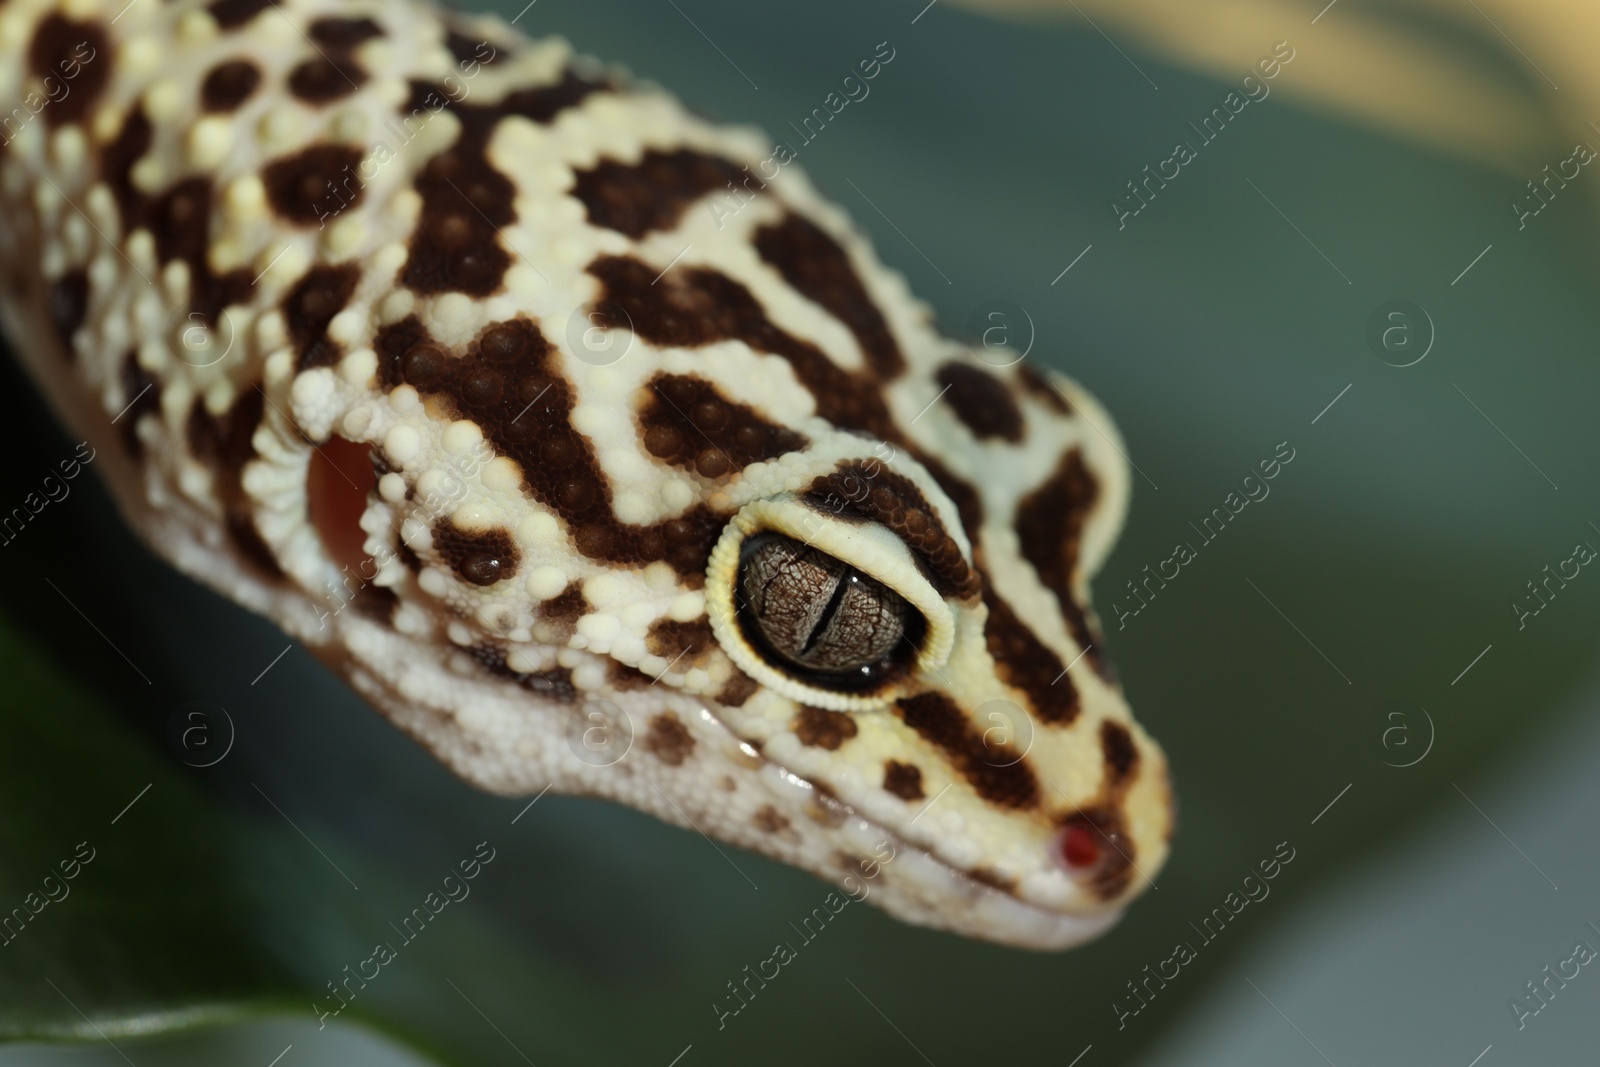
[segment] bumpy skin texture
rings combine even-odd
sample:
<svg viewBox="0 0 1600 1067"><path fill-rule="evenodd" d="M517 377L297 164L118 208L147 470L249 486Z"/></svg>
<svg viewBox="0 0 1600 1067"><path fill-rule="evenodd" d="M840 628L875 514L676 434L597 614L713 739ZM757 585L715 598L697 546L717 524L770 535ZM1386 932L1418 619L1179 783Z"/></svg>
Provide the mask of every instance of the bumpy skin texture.
<svg viewBox="0 0 1600 1067"><path fill-rule="evenodd" d="M178 567L277 622L470 783L504 794L565 791L607 797L853 887L901 919L1028 948L1065 948L1104 931L1163 863L1174 818L1164 755L1133 721L1102 654L1086 587L1121 527L1130 484L1108 415L1074 383L1027 367L995 368L941 335L860 234L754 131L713 126L654 89L502 24L417 6L321 0L0 0L0 101L25 105L0 119L0 308L7 333L66 422L96 445L119 506L149 544ZM837 687L774 662L738 586L744 539L777 531L836 558L905 599L917 631L872 684Z"/></svg>

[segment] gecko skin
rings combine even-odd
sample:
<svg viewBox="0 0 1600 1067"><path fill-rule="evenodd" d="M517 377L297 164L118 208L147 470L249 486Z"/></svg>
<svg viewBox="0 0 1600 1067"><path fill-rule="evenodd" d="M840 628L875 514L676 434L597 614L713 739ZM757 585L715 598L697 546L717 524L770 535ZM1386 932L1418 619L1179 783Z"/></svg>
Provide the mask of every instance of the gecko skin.
<svg viewBox="0 0 1600 1067"><path fill-rule="evenodd" d="M608 798L855 888L898 918L1021 947L1061 949L1101 934L1163 864L1174 820L1165 757L1133 719L1103 656L1087 586L1117 537L1131 486L1109 415L1071 381L1027 366L995 367L944 336L846 217L756 131L712 125L658 90L502 23L411 4L309 0L0 0L0 173L0 309L7 334L65 423L92 443L121 510L147 543L177 567L280 625L469 783L510 796L553 790Z"/></svg>

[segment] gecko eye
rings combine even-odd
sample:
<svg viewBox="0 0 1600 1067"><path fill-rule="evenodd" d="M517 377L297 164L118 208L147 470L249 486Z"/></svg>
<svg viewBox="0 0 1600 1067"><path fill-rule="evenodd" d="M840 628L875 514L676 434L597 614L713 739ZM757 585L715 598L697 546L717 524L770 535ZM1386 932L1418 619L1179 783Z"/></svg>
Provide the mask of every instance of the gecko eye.
<svg viewBox="0 0 1600 1067"><path fill-rule="evenodd" d="M741 549L738 584L738 618L744 635L768 663L806 683L835 690L858 691L875 686L915 659L927 625L919 612L895 591L839 559L782 535L766 534L747 539Z"/></svg>

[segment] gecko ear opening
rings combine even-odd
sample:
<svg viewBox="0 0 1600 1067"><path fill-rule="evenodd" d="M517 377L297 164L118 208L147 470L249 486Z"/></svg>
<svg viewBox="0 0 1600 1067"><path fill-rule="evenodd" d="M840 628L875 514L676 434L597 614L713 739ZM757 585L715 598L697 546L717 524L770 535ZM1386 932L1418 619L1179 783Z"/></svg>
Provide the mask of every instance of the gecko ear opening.
<svg viewBox="0 0 1600 1067"><path fill-rule="evenodd" d="M359 525L370 495L376 486L376 475L372 464L370 446L334 436L326 443L313 449L307 473L307 485L309 518L327 554L336 566L360 573L370 559L364 548L366 534Z"/></svg>

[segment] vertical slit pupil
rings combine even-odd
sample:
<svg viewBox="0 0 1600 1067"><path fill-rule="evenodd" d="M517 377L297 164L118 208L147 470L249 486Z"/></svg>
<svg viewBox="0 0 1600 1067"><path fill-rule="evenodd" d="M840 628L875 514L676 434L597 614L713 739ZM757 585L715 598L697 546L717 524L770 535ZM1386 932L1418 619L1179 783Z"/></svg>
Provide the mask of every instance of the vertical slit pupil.
<svg viewBox="0 0 1600 1067"><path fill-rule="evenodd" d="M855 577L854 570L847 570L837 581L829 599L801 650L802 655L808 654L815 648L816 644L826 632L848 590L849 584Z"/></svg>
<svg viewBox="0 0 1600 1067"><path fill-rule="evenodd" d="M737 583L737 620L745 637L766 662L805 683L843 691L862 691L879 687L890 677L904 671L919 652L927 623L899 593L835 557L782 535L770 533L753 536L743 543Z"/></svg>

